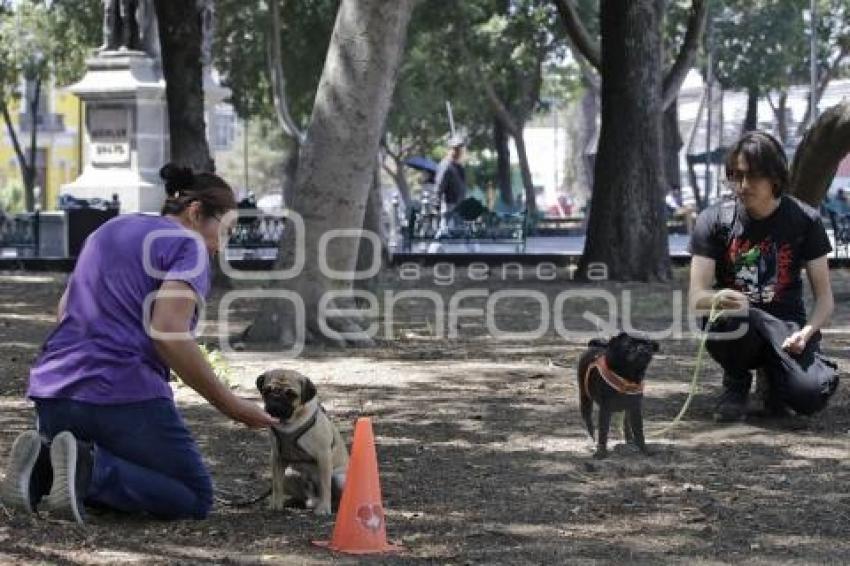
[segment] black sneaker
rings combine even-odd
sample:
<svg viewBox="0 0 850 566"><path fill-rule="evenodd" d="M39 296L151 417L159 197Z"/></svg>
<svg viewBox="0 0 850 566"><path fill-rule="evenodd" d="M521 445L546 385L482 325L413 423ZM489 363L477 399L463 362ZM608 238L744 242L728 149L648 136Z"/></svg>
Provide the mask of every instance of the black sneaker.
<svg viewBox="0 0 850 566"><path fill-rule="evenodd" d="M737 422L745 419L747 411L747 393L727 389L721 394L715 407L713 415L715 422Z"/></svg>
<svg viewBox="0 0 850 566"><path fill-rule="evenodd" d="M756 382L755 394L750 407L748 409L748 416L771 419L782 419L792 417L793 413L779 397L774 387L771 383L766 370L760 367L756 372L757 377Z"/></svg>
<svg viewBox="0 0 850 566"><path fill-rule="evenodd" d="M13 443L6 470L5 476L0 486L0 499L8 508L24 511L28 513L34 513L43 497L50 491L52 476L48 443L35 431L26 431L18 436Z"/></svg>
<svg viewBox="0 0 850 566"><path fill-rule="evenodd" d="M74 521L80 524L84 524L85 514L83 500L90 484L93 464L92 444L78 441L70 431L63 431L53 439L50 452L50 458L54 476L54 480L46 502L53 516Z"/></svg>

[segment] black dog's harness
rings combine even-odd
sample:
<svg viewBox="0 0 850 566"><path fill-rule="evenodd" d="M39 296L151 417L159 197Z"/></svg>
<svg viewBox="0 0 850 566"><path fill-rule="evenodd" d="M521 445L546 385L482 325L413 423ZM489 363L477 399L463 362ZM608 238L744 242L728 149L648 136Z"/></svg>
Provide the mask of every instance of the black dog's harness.
<svg viewBox="0 0 850 566"><path fill-rule="evenodd" d="M584 390L584 394L589 397L589 383L592 371L595 369L606 383L616 391L621 394L632 395L642 395L644 390L643 382L637 383L625 379L609 368L605 354L599 354L589 365L585 373L583 382Z"/></svg>
<svg viewBox="0 0 850 566"><path fill-rule="evenodd" d="M290 432L284 432L279 429L273 429L279 455L282 461L289 463L314 463L316 459L309 454L298 444L298 440L310 429L315 425L320 411L324 413L324 409L320 404L307 421L296 429ZM332 441L332 449L335 444L335 437Z"/></svg>

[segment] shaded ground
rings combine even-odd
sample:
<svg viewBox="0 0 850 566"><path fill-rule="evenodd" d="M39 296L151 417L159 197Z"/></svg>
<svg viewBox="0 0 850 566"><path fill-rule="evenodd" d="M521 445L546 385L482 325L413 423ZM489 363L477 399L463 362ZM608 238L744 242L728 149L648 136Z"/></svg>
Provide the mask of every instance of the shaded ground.
<svg viewBox="0 0 850 566"><path fill-rule="evenodd" d="M393 564L739 563L762 564L845 563L850 547L849 459L850 402L845 381L828 409L816 418L719 426L710 421L711 399L718 391L719 369L709 362L701 390L684 422L666 437L652 439L658 454L648 459L615 442L612 457L600 463L591 459L578 414L574 373L551 365L551 358L577 359L582 342L566 342L551 331L533 342L499 341L487 336L476 316L460 319L462 339L429 338L440 324L426 301L396 305L393 329L397 339L374 349L349 352L315 351L292 361L270 353L243 354L230 362L241 394L252 397L254 376L270 366L292 366L311 376L347 441L356 416L373 415L390 538L407 546L405 555L382 559ZM208 521L167 523L113 516L94 517L85 529L43 518L7 517L0 509L0 563L105 564L123 563L164 564L178 563L293 564L358 563L312 547L309 541L329 537L333 522L298 510L275 514L258 505L240 509L218 507ZM23 396L28 368L51 324L64 275L0 274L0 466L4 466L13 437L32 425L32 411ZM266 435L231 424L184 387L175 395L202 447L219 489L245 497L263 490L268 482ZM645 413L651 432L670 420L684 401L696 351L695 341L687 337L662 341L662 353L653 361ZM633 291L635 326L644 329L669 327L672 318L671 293L680 285L622 286L606 285L620 302L623 290ZM826 350L846 375L850 279L845 271L832 272L838 306ZM562 271L556 281L518 282L493 271L483 289L521 288L541 292L551 305L559 291L579 289ZM515 300L499 304L496 318L501 329L528 330L541 314L534 304ZM449 302L452 293L478 285L465 275L444 286L430 270L416 283L385 274L380 288L427 286ZM574 301L567 306L566 328L593 331ZM217 292L204 334L215 345Z"/></svg>

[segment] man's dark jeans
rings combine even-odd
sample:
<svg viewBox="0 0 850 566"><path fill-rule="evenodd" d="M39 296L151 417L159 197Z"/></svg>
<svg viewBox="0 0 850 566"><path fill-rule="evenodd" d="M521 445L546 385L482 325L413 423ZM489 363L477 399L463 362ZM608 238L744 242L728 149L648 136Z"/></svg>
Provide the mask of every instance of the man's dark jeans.
<svg viewBox="0 0 850 566"><path fill-rule="evenodd" d="M750 308L745 316L737 317L722 316L710 328L711 333L732 333L746 323L748 329L740 338L728 339L720 337L710 337L706 344L707 351L724 369L724 386L727 390L747 395L753 379L750 370L762 368L766 371L773 397L798 413L808 415L823 409L838 383L838 377L833 365L823 359L820 354L820 332L816 333L809 341L802 354L792 354L782 349L783 341L800 327L795 323L785 322L757 308Z"/></svg>

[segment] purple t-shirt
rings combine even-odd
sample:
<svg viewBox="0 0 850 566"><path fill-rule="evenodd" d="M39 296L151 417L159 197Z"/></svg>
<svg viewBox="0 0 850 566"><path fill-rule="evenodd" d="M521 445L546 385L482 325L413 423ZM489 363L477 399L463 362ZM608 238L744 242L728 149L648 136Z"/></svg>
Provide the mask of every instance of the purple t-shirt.
<svg viewBox="0 0 850 566"><path fill-rule="evenodd" d="M153 341L146 330L149 325L153 296L165 280L182 280L192 287L200 305L210 290L209 256L198 235L164 216L125 215L109 220L88 237L69 281L65 315L48 337L30 375L28 396L32 398L63 398L99 404L118 404L161 398L173 398L168 381L169 369L156 353ZM197 321L197 312L191 326L194 331Z"/></svg>

